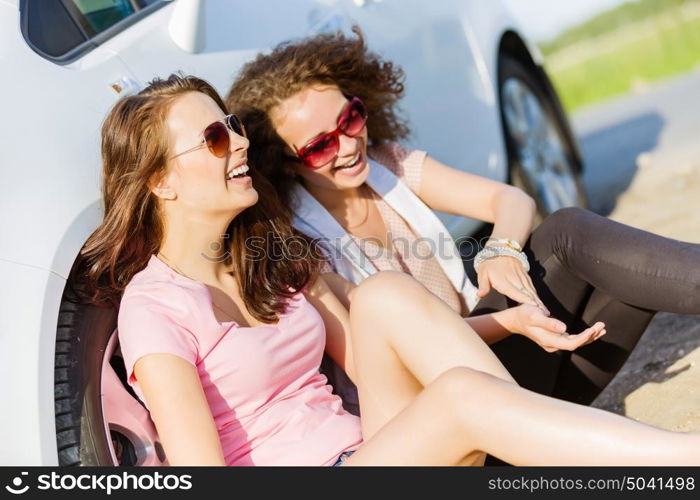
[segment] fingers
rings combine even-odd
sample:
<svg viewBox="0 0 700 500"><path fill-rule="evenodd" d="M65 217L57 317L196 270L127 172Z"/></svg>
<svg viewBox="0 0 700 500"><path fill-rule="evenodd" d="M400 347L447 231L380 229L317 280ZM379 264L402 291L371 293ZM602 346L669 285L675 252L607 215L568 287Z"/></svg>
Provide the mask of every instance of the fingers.
<svg viewBox="0 0 700 500"><path fill-rule="evenodd" d="M484 298L490 291L490 283L489 279L487 275L482 277L481 274L477 276L478 286L477 296Z"/></svg>
<svg viewBox="0 0 700 500"><path fill-rule="evenodd" d="M550 349L557 350L565 350L572 351L582 346L592 342L600 338L606 333L604 322L598 322L580 333L572 335L567 333L559 334L541 329L540 330L545 332L539 344L549 352L554 352Z"/></svg>
<svg viewBox="0 0 700 500"><path fill-rule="evenodd" d="M590 342L602 336L605 326L603 322L597 322L592 326L586 329L579 334L569 335L569 339L578 347L585 344Z"/></svg>
<svg viewBox="0 0 700 500"><path fill-rule="evenodd" d="M527 295L526 290L518 283L510 280L508 273L498 272L489 272L483 269L482 263L482 271L478 274L477 278L479 286L478 295L482 298L492 287L505 296L517 302L537 305L529 295ZM485 289L486 293L482 294Z"/></svg>
<svg viewBox="0 0 700 500"><path fill-rule="evenodd" d="M479 288L477 294L479 297L483 297L489 292L492 287L502 294L515 301L522 304L529 304L538 307L547 317L551 314L539 297L530 276L526 273L519 262L511 258L495 259L491 262L486 262L481 265L481 271L478 275Z"/></svg>
<svg viewBox="0 0 700 500"><path fill-rule="evenodd" d="M527 292L536 303L532 305L537 305L544 313L545 315L549 316L550 312L549 311L539 297L532 281L529 275L522 270L520 270L518 274L521 283L521 287L527 290Z"/></svg>
<svg viewBox="0 0 700 500"><path fill-rule="evenodd" d="M598 339L607 333L607 329L606 331L604 324L603 327L596 332L589 340L586 344L590 343Z"/></svg>
<svg viewBox="0 0 700 500"><path fill-rule="evenodd" d="M554 318L542 314L533 318L533 323L537 326L541 327L550 333L562 334L566 333L566 324L558 319Z"/></svg>
<svg viewBox="0 0 700 500"><path fill-rule="evenodd" d="M521 304L528 304L539 307L537 300L518 282L514 282L507 278L505 279L492 279L492 286L502 294Z"/></svg>
<svg viewBox="0 0 700 500"><path fill-rule="evenodd" d="M506 259L492 259L481 264L481 267L477 277L479 285L479 296L482 290L482 284L489 289L492 287L505 296L519 303L527 304L538 305L535 299L533 299L529 290L521 284L514 270L513 263L508 263L512 258ZM515 265L520 266L520 263L516 261Z"/></svg>

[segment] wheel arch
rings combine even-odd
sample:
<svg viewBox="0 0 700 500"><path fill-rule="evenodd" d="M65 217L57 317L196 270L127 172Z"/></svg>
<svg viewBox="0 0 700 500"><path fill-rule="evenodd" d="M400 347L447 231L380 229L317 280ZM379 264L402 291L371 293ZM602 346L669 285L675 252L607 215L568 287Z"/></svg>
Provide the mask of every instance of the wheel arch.
<svg viewBox="0 0 700 500"><path fill-rule="evenodd" d="M103 351L108 339L102 332L98 335L85 335L91 330L87 325L109 325L104 328L114 330L116 311L82 304L84 285L79 278L85 271L80 252L90 235L97 227L102 217L102 201L93 201L78 212L66 229L54 250L51 269L66 280L56 308L55 325L54 385L55 425L58 465L63 466L81 465L98 466L110 463L109 438L97 423L103 421L101 398L101 360L90 354ZM82 334L76 335L72 332L77 329Z"/></svg>
<svg viewBox="0 0 700 500"><path fill-rule="evenodd" d="M541 64L536 61L526 43L518 33L512 30L506 30L501 37L498 47L497 58L497 73L498 77L497 81L500 82L501 70L501 66L500 61L502 56L510 56L523 64L531 70L533 75L540 85L552 104L559 124L566 134L571 146L580 173L583 169L583 159L578 142L574 134L560 100L549 78ZM498 91L499 107L502 103L500 101L500 91ZM501 126L505 127L504 122Z"/></svg>
<svg viewBox="0 0 700 500"><path fill-rule="evenodd" d="M70 262L70 267L61 293L56 321L54 368L55 439L57 447L58 466L167 465L165 455L147 411L119 373L118 367L112 363L112 355L118 342L114 333L117 326L118 307L110 305L99 306L90 302L85 278L88 264L79 252L100 221L95 218L97 205L91 204L72 223L57 248L54 266L61 269ZM114 446L115 431L132 446L116 456ZM127 462L120 461L127 453Z"/></svg>

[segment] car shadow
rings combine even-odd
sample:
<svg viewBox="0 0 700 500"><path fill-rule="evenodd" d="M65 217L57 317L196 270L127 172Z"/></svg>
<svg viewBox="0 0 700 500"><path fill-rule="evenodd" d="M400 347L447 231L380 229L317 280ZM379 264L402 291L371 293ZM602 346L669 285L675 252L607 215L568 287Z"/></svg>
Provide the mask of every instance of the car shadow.
<svg viewBox="0 0 700 500"><path fill-rule="evenodd" d="M637 159L640 154L654 150L658 144L660 134L666 122L659 113L650 112L617 122L589 133L577 134L584 162L583 182L588 196L590 210L602 215L609 215L615 207L617 199L630 185L637 170Z"/></svg>
<svg viewBox="0 0 700 500"><path fill-rule="evenodd" d="M627 397L646 384L662 384L692 369L692 362L682 363L670 369L676 363L700 347L700 316L668 313L658 313L654 318L625 364L611 382L592 404L593 406L623 415L628 413L626 402Z"/></svg>

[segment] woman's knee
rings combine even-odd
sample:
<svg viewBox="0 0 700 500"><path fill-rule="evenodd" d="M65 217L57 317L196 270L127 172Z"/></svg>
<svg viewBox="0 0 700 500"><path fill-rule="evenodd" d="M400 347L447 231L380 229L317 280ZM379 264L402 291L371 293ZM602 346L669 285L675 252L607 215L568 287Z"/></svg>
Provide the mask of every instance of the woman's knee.
<svg viewBox="0 0 700 500"><path fill-rule="evenodd" d="M578 207L565 207L557 210L544 219L541 225L544 226L552 226L562 231L571 230L576 230L576 226L580 226L580 222L590 216L591 212L585 209Z"/></svg>
<svg viewBox="0 0 700 500"><path fill-rule="evenodd" d="M536 228L531 237L530 242L530 247L536 258L543 259L552 253L560 253L562 249L575 244L580 235L585 236L586 231L586 227L589 223L592 212L578 207L566 207L557 210L544 219L540 225Z"/></svg>
<svg viewBox="0 0 700 500"><path fill-rule="evenodd" d="M465 366L460 366L449 369L436 378L428 387L434 386L440 398L457 405L456 410L473 414L477 409L484 409L492 404L496 404L507 391L519 384L514 380L507 380L486 372Z"/></svg>
<svg viewBox="0 0 700 500"><path fill-rule="evenodd" d="M473 409L476 398L478 398L488 383L489 379L494 378L483 372L467 367L454 367L447 370L440 375L430 384L425 389L431 391L441 404L459 413Z"/></svg>
<svg viewBox="0 0 700 500"><path fill-rule="evenodd" d="M467 367L455 367L444 372L424 389L435 399L434 404L440 408L441 414L451 419L453 424L473 438L475 442L479 442L482 438L480 430L495 410L501 406L507 395L503 390L510 384L487 373Z"/></svg>
<svg viewBox="0 0 700 500"><path fill-rule="evenodd" d="M427 292L424 287L409 275L394 271L382 271L366 279L354 290L350 309L352 313L363 313L380 310L388 313L396 308L404 309L411 304L421 300Z"/></svg>

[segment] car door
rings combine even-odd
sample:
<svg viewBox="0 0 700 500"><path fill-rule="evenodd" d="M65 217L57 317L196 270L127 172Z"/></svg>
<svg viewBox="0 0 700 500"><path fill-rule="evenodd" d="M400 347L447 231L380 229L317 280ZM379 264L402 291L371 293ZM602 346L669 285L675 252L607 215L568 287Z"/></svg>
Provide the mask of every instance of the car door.
<svg viewBox="0 0 700 500"><path fill-rule="evenodd" d="M238 69L260 51L267 50L284 40L304 36L313 32L313 27L324 20L325 13L331 8L332 1L312 0L267 0L263 2L254 2L239 0L178 0L142 23L133 33L133 39L128 44L115 40L115 49L133 72L140 83L145 84L155 76L164 77L175 71L196 75L209 81L222 95L226 93Z"/></svg>

